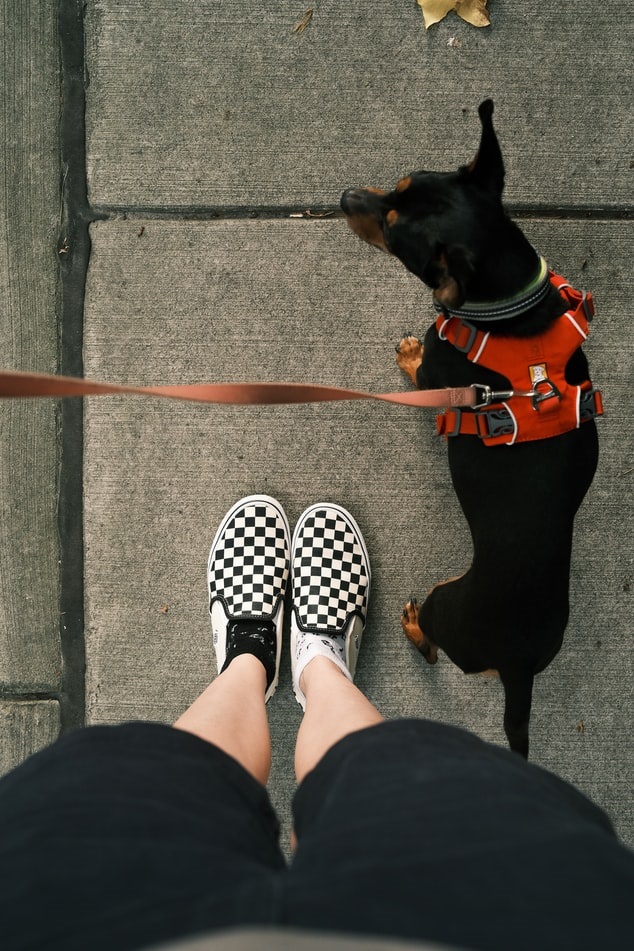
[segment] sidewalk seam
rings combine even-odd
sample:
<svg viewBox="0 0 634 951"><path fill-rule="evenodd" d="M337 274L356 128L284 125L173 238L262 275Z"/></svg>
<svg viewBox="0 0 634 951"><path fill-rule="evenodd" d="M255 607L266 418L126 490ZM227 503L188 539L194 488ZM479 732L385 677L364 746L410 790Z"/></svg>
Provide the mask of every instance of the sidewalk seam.
<svg viewBox="0 0 634 951"><path fill-rule="evenodd" d="M227 206L158 206L96 205L92 207L92 220L153 218L157 219L190 221L194 220L273 219L314 220L319 221L345 217L338 205L314 205L308 208L297 205ZM600 221L630 220L634 218L634 206L563 206L520 203L505 205L505 210L512 218L525 219L587 220Z"/></svg>
<svg viewBox="0 0 634 951"><path fill-rule="evenodd" d="M90 252L89 224L92 219L87 200L85 126L84 3L80 0L60 0L58 15L60 55L60 143L62 216L58 248L60 285L59 328L59 370L62 375L83 376L83 314L86 279ZM60 460L58 510L58 529L60 541L60 638L62 657L62 683L59 697L61 733L85 724L85 670L84 563L83 540L83 400L62 400L60 412Z"/></svg>

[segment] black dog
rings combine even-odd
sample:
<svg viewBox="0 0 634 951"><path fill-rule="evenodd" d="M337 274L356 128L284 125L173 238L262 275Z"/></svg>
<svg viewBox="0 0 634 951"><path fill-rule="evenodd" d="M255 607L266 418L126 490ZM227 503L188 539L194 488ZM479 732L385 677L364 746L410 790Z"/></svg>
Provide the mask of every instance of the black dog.
<svg viewBox="0 0 634 951"><path fill-rule="evenodd" d="M483 132L475 161L453 173L416 172L400 180L392 192L358 187L344 192L340 203L352 229L368 242L392 254L432 289L441 315L425 336L424 348L416 337L405 337L398 348L397 363L420 389L475 385L480 408L439 417L439 431L447 436L451 477L473 537L474 561L464 576L435 586L421 606L413 599L404 608L402 624L409 638L432 664L440 646L465 673L498 670L505 692L504 726L511 748L526 757L533 678L553 660L561 646L569 612L568 589L574 516L593 479L599 454L594 416L601 413L600 395L589 382L587 361L580 348L592 313L591 300L548 272L545 263L503 209L504 164L492 122L493 104L489 99L478 108Z"/></svg>

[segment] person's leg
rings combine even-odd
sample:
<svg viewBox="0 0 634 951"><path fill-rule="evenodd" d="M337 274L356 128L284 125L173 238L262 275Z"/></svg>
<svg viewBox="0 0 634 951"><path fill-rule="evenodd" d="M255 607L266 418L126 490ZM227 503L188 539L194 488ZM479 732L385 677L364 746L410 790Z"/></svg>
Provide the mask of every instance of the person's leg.
<svg viewBox="0 0 634 951"><path fill-rule="evenodd" d="M279 824L264 786L221 749L186 731L155 723L130 723L125 725L92 727L70 733L0 780L0 915L4 948L46 948L52 951L108 951L147 947L203 930L275 923L278 916L279 878L286 866L279 847Z"/></svg>
<svg viewBox="0 0 634 951"><path fill-rule="evenodd" d="M291 645L295 694L305 711L296 749L296 770L300 783L292 805L297 844L286 894L286 920L294 927L428 940L459 947L493 949L600 945L611 925L617 920L615 948L621 946L630 912L634 857L619 848L605 816L571 789L507 751L495 749L463 731L424 721L386 722L351 682L364 624L370 577L367 553L357 526L344 511L324 505L311 508L301 517L292 542L293 606ZM591 893L590 881L602 896L580 917L578 894Z"/></svg>
<svg viewBox="0 0 634 951"><path fill-rule="evenodd" d="M266 672L262 663L252 655L244 654L236 657L231 663L192 704L174 724L175 728L191 733L213 744L238 761L257 780L266 786L271 762L271 750L269 729L265 706Z"/></svg>
<svg viewBox="0 0 634 951"><path fill-rule="evenodd" d="M172 727L154 723L132 723L114 727L96 727L72 732L0 780L0 916L5 947L46 947L56 951L133 949L209 929L272 924L279 920L280 880L286 865L279 847L279 824L264 786L269 767L270 743L264 703L274 690L278 675L283 601L289 563L288 525L278 503L265 497L253 497L236 504L226 516L212 545L208 574L212 628L219 675Z"/></svg>
<svg viewBox="0 0 634 951"><path fill-rule="evenodd" d="M264 700L266 677L264 666L253 655L240 655L228 666L174 723L174 727L194 734L218 747L233 757L262 784L266 786L271 764L270 736ZM382 721L383 717L354 684L326 656L316 656L304 669L300 681L306 700L306 710L298 732L295 753L295 771L298 784L319 761L328 749L347 734Z"/></svg>
<svg viewBox="0 0 634 951"><path fill-rule="evenodd" d="M265 705L275 690L279 678L284 599L289 569L290 532L285 514L277 501L267 496L250 496L239 501L227 512L213 540L208 561L208 582L213 640L219 675L202 694L174 724L176 728L198 736L232 756L264 786L268 779L271 757L270 737Z"/></svg>
<svg viewBox="0 0 634 951"><path fill-rule="evenodd" d="M433 722L396 720L353 732L334 745L298 787L292 807L298 844L287 885L287 921L293 927L373 936L386 935L436 944L499 951L540 948L622 948L631 934L634 854L620 846L605 815L564 782L527 763L509 750L496 748L459 729ZM579 904L579 895L593 895L593 901Z"/></svg>
<svg viewBox="0 0 634 951"><path fill-rule="evenodd" d="M300 679L301 688L306 698L306 710L298 733L295 754L295 773L299 784L331 747L348 734L382 722L384 718L354 684L326 656L316 656L305 668Z"/></svg>

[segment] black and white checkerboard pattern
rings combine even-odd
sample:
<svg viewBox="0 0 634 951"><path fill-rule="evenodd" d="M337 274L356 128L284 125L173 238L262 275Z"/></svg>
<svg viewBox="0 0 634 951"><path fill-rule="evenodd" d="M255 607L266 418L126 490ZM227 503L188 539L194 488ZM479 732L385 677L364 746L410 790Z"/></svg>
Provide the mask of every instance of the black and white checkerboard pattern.
<svg viewBox="0 0 634 951"><path fill-rule="evenodd" d="M275 611L279 597L284 595L290 566L288 538L283 522L273 507L258 502L248 504L237 512L226 524L210 554L208 579L210 591L210 604L216 597L223 600L231 617L271 616Z"/></svg>
<svg viewBox="0 0 634 951"><path fill-rule="evenodd" d="M300 625L305 630L327 630L330 634L341 633L353 613L360 614L365 621L369 588L369 579L364 550L356 532L340 512L333 510L316 510L307 517L296 538L293 555L293 602Z"/></svg>

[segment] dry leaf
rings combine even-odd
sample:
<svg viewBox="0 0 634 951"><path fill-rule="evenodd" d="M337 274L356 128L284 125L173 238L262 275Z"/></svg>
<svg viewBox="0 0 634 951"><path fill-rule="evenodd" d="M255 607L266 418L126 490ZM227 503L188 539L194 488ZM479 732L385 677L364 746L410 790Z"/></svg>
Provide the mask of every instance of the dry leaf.
<svg viewBox="0 0 634 951"><path fill-rule="evenodd" d="M336 213L332 211L317 212L313 212L308 208L304 213L305 218L313 218L320 219L332 216Z"/></svg>
<svg viewBox="0 0 634 951"><path fill-rule="evenodd" d="M335 211L313 212L309 209L304 210L306 211L300 212L294 212L289 214L289 218L307 218L320 219L324 218L329 217L335 214Z"/></svg>
<svg viewBox="0 0 634 951"><path fill-rule="evenodd" d="M443 19L450 11L454 10L463 19L472 25L478 27L484 27L490 25L490 18L486 8L487 0L416 0L422 9L426 29Z"/></svg>

